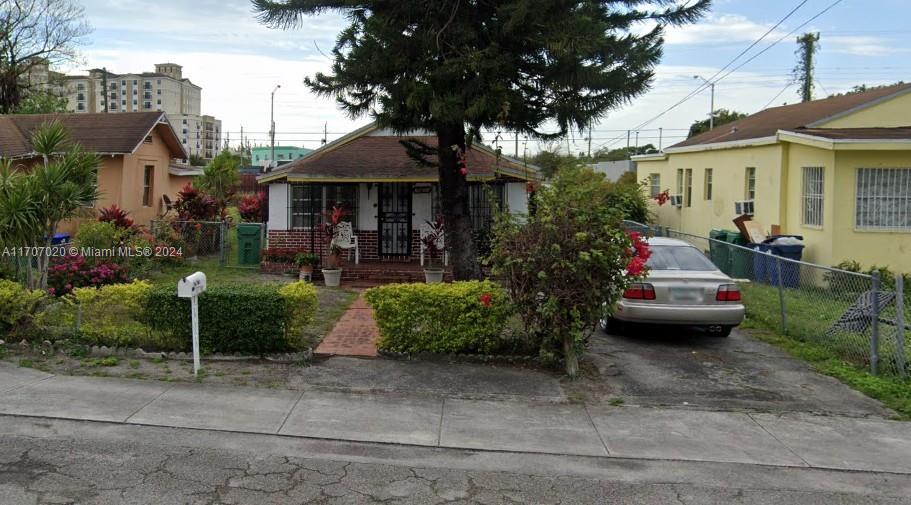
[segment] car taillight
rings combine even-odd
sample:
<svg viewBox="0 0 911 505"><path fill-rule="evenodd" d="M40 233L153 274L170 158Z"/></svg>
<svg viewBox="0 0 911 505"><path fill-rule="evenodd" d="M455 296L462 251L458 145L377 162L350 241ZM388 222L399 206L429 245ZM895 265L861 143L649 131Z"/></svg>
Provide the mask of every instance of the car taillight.
<svg viewBox="0 0 911 505"><path fill-rule="evenodd" d="M727 302L737 302L741 301L741 293L738 286L735 284L726 284L719 286L716 296L716 301Z"/></svg>
<svg viewBox="0 0 911 505"><path fill-rule="evenodd" d="M645 283L633 283L623 292L623 298L630 299L651 300L655 300L656 298L655 290L653 285Z"/></svg>

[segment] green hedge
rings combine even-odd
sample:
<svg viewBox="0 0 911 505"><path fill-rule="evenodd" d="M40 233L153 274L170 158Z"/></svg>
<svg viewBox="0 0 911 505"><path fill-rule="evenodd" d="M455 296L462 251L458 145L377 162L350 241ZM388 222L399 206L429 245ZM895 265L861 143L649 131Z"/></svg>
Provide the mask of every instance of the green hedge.
<svg viewBox="0 0 911 505"><path fill-rule="evenodd" d="M375 310L375 318L380 331L379 348L387 351L415 353L420 352L447 353L493 353L500 347L506 322L511 313L506 292L498 285L489 281L469 281L463 282L432 284L396 284L369 289L365 297Z"/></svg>
<svg viewBox="0 0 911 505"><path fill-rule="evenodd" d="M304 283L294 283L292 288L274 284L224 284L211 287L199 297L200 346L203 353L217 352L262 354L294 350L299 337L295 333L301 325L312 319L317 306L315 288ZM189 347L191 340L190 300L176 297L176 287L168 285L154 287L149 292L145 310L145 320L153 331L160 332L169 340L182 341Z"/></svg>
<svg viewBox="0 0 911 505"><path fill-rule="evenodd" d="M34 314L38 304L45 296L42 291L29 291L17 282L13 281L0 279L0 335L4 335L29 321Z"/></svg>

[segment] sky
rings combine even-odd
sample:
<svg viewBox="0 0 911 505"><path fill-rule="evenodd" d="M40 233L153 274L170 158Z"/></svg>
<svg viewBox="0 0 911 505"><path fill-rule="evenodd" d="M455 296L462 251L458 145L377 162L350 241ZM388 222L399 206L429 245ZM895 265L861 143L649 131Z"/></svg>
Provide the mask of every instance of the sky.
<svg viewBox="0 0 911 505"><path fill-rule="evenodd" d="M809 31L821 33L816 69L816 96L823 97L861 84L874 85L911 80L911 0L843 0L813 21L809 21L836 0L808 0L760 42L720 74L716 74L784 18L803 0L715 0L711 14L696 24L667 30L664 54L650 92L611 112L593 127L591 149L624 147L630 130L630 143L670 145L683 139L691 122L708 117L710 94L707 88L674 106L701 86L695 75L724 77L715 85L715 107L753 113L764 108L799 101L797 86L792 84L790 75L795 63L796 36ZM348 118L330 98L315 97L302 82L304 77L329 68L329 53L346 20L341 14L325 13L306 19L299 29L287 31L271 29L258 23L248 0L159 0L155 2L132 0L78 0L94 30L81 47L82 61L64 71L83 74L86 69L104 67L115 73L152 71L155 63L174 62L183 65L184 76L202 88L202 112L222 119L222 129L234 145L240 138L241 126L252 143L268 144L270 93L277 84L281 86L275 96L276 143L318 148L325 126L329 141L369 122L369 118ZM576 153L588 150L587 134L573 133L570 138L556 145L520 138L518 155L531 154L542 148L559 148ZM506 132L505 154L514 154L514 138ZM483 140L493 143L495 131Z"/></svg>

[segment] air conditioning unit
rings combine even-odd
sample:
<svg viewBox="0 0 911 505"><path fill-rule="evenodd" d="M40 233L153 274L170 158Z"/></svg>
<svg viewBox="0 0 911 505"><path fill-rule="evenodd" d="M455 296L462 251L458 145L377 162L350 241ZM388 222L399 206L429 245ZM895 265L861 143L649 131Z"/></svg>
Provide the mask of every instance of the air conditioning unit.
<svg viewBox="0 0 911 505"><path fill-rule="evenodd" d="M683 205L683 195L679 194L675 195L671 195L669 201L671 206L676 207L682 207Z"/></svg>
<svg viewBox="0 0 911 505"><path fill-rule="evenodd" d="M745 200L743 201L735 201L735 215L754 215L754 200Z"/></svg>

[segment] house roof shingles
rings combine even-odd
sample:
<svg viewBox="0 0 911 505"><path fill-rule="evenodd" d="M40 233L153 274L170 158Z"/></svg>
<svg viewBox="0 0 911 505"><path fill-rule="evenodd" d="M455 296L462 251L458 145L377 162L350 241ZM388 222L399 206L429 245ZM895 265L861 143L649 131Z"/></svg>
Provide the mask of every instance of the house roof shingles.
<svg viewBox="0 0 911 505"><path fill-rule="evenodd" d="M82 114L45 114L0 116L0 157L10 158L27 157L33 154L31 139L33 132L43 124L55 120L59 121L68 131L71 139L88 152L108 154L131 154L152 129L162 120L163 112L136 112L111 114L98 113ZM172 130L170 135L162 135L176 157L180 158L183 150Z"/></svg>
<svg viewBox="0 0 911 505"><path fill-rule="evenodd" d="M773 136L780 130L792 131L851 110L869 103L903 92L911 91L911 83L904 83L858 93L836 96L824 99L765 109L745 118L719 126L711 130L687 139L672 146L669 149L724 142L746 140Z"/></svg>
<svg viewBox="0 0 911 505"><path fill-rule="evenodd" d="M360 136L332 149L318 150L309 155L281 167L290 178L323 179L387 179L434 180L439 176L436 168L422 165L409 157L400 140L413 139L435 148L438 140L435 136ZM526 167L509 159L481 149L474 147L467 152L467 161L468 177L493 177L502 168L519 173L528 172L531 177L536 171L530 167ZM428 161L434 161L436 157L431 157Z"/></svg>

